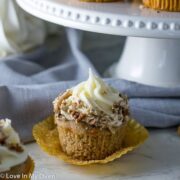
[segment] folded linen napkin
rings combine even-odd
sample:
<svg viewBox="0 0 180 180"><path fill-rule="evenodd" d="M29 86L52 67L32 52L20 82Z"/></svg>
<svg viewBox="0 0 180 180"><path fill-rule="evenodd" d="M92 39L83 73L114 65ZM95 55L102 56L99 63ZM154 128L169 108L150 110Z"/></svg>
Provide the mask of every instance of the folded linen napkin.
<svg viewBox="0 0 180 180"><path fill-rule="evenodd" d="M95 73L99 73L101 75L113 62L118 60L124 39L120 37L90 33L69 29L65 29L56 40L58 40L57 46L50 47L45 45L31 53L14 55L3 58L1 58L0 65L0 118L4 118L7 117L13 120L13 124L20 133L22 140L26 142L33 140L31 131L34 124L52 114L52 102L59 93L73 86L81 80L85 80L88 76L88 68L91 67ZM121 91L127 94L129 98L130 109L132 117L147 127L159 127L161 128L173 126L180 124L180 87L172 88L162 88L152 87L119 79L110 78L105 80L110 84Z"/></svg>
<svg viewBox="0 0 180 180"><path fill-rule="evenodd" d="M15 0L1 0L0 3L0 57L6 56L10 54L13 54L19 52L29 51L43 43L45 39L47 34L56 32L57 27L54 25L49 25L43 21L39 19L32 16L24 11L17 5Z"/></svg>

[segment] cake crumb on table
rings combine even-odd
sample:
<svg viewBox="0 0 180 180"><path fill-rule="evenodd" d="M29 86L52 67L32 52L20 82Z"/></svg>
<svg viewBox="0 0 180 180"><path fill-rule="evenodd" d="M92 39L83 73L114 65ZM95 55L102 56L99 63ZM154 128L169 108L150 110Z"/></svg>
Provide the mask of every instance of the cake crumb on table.
<svg viewBox="0 0 180 180"><path fill-rule="evenodd" d="M140 10L141 9L144 9L145 8L144 5L140 4L142 5L139 5Z"/></svg>

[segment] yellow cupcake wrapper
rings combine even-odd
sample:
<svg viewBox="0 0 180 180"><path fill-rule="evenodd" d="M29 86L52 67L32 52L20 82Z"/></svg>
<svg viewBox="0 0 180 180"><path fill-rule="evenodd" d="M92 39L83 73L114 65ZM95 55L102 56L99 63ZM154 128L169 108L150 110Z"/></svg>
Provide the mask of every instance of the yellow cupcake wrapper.
<svg viewBox="0 0 180 180"><path fill-rule="evenodd" d="M31 180L31 177L34 170L34 162L31 157L28 156L28 158L25 163L25 167L23 168L26 168L22 170L21 168L20 170L21 166L18 170L18 172L15 172L15 173L10 170L8 172L4 172L0 173L1 177L0 179L4 180L9 179L25 180ZM15 171L17 171L16 169Z"/></svg>
<svg viewBox="0 0 180 180"><path fill-rule="evenodd" d="M31 180L31 177L33 173L34 169L34 162L30 156L29 159L29 163L28 161L29 165L29 170L26 172L23 173L27 175L27 178L23 177L22 176L21 180Z"/></svg>
<svg viewBox="0 0 180 180"><path fill-rule="evenodd" d="M116 159L121 157L122 155L126 154L136 148L143 143L148 138L149 134L147 130L133 119L130 119L128 122L126 134L123 142L123 146L120 150L105 158L106 159L98 160L83 161L81 160L73 159L65 154L61 149L60 143L59 140L57 128L55 124L54 123L54 118L55 117L51 116L36 125L35 125L33 129L33 135L35 139L39 145L42 149L43 150L50 155L56 156L56 157L65 161L71 164L77 165L81 165L98 164L96 163L104 164L112 161Z"/></svg>

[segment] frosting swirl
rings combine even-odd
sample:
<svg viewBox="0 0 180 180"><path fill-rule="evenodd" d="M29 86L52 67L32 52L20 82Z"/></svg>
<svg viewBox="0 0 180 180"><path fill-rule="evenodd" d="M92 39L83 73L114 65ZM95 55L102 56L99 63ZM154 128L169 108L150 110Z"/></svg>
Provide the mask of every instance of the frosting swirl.
<svg viewBox="0 0 180 180"><path fill-rule="evenodd" d="M4 119L0 120L0 172L8 171L12 167L22 163L26 160L28 156L21 143L20 144L20 140L19 136L12 127L11 124L11 120L7 119ZM17 151L11 149L10 147L17 147L17 146L21 148L22 150L21 152L17 152Z"/></svg>
<svg viewBox="0 0 180 180"><path fill-rule="evenodd" d="M53 103L54 105L54 109L56 121L58 124L58 121L76 121L76 123L81 122L90 126L87 127L97 127L101 129L108 129L113 133L113 128L121 126L125 122L127 121L129 116L128 101L126 96L120 93L116 90L110 86L106 85L104 81L95 75L89 69L89 76L88 80L83 82L61 94L57 97Z"/></svg>
<svg viewBox="0 0 180 180"><path fill-rule="evenodd" d="M72 96L77 97L82 101L89 107L105 112L107 114L112 114L112 108L113 104L119 101L120 101L121 97L119 96L119 92L110 86L106 85L104 81L97 76L92 73L91 68L89 71L89 77L87 81L81 83L73 88L72 89Z"/></svg>

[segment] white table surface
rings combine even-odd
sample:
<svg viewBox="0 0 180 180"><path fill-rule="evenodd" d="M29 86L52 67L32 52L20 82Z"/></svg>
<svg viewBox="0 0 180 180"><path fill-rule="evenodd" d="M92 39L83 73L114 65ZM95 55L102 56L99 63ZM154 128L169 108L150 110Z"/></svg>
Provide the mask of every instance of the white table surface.
<svg viewBox="0 0 180 180"><path fill-rule="evenodd" d="M29 150L31 156L35 162L35 170L32 179L40 180L41 179L74 180L98 180L102 179L107 180L117 180L121 179L126 180L180 180L180 138L177 134L176 129L170 129L166 130L150 130L150 137L141 147L134 151L113 162L103 165L93 165L81 167L67 164L62 161L55 158L44 153L35 143L27 145L27 149Z"/></svg>

